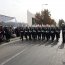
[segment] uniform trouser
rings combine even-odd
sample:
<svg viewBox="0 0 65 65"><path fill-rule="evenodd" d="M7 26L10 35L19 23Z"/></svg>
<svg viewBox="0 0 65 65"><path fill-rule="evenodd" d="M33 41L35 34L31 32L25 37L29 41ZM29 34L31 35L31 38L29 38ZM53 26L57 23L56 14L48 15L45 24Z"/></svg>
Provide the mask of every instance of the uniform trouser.
<svg viewBox="0 0 65 65"><path fill-rule="evenodd" d="M51 34L51 40L53 41L55 37L55 34Z"/></svg>
<svg viewBox="0 0 65 65"><path fill-rule="evenodd" d="M27 35L25 33L25 37L27 41Z"/></svg>
<svg viewBox="0 0 65 65"><path fill-rule="evenodd" d="M10 34L6 34L5 37L6 35L6 41L10 41Z"/></svg>
<svg viewBox="0 0 65 65"><path fill-rule="evenodd" d="M31 33L29 33L29 40L31 40Z"/></svg>
<svg viewBox="0 0 65 65"><path fill-rule="evenodd" d="M37 39L37 35L34 33L32 36L34 40Z"/></svg>
<svg viewBox="0 0 65 65"><path fill-rule="evenodd" d="M2 38L3 38L0 34L0 42L4 41L3 40Z"/></svg>
<svg viewBox="0 0 65 65"><path fill-rule="evenodd" d="M21 36L22 42L23 40L23 36Z"/></svg>
<svg viewBox="0 0 65 65"><path fill-rule="evenodd" d="M21 38L23 42L23 34L21 32Z"/></svg>
<svg viewBox="0 0 65 65"><path fill-rule="evenodd" d="M62 35L63 43L65 43L65 34L63 32Z"/></svg>
<svg viewBox="0 0 65 65"><path fill-rule="evenodd" d="M58 42L60 35L60 34L56 34L56 39Z"/></svg>
<svg viewBox="0 0 65 65"><path fill-rule="evenodd" d="M47 41L50 39L50 34L48 32L46 35Z"/></svg>
<svg viewBox="0 0 65 65"><path fill-rule="evenodd" d="M45 34L43 32L42 34L42 40L46 39L45 38Z"/></svg>
<svg viewBox="0 0 65 65"><path fill-rule="evenodd" d="M35 35L33 34L32 36L35 41Z"/></svg>
<svg viewBox="0 0 65 65"><path fill-rule="evenodd" d="M38 33L38 40L42 39L41 38L41 33Z"/></svg>
<svg viewBox="0 0 65 65"><path fill-rule="evenodd" d="M17 33L16 31L16 36L19 37L20 36L18 31Z"/></svg>
<svg viewBox="0 0 65 65"><path fill-rule="evenodd" d="M38 40L42 39L41 38L41 35L38 35Z"/></svg>

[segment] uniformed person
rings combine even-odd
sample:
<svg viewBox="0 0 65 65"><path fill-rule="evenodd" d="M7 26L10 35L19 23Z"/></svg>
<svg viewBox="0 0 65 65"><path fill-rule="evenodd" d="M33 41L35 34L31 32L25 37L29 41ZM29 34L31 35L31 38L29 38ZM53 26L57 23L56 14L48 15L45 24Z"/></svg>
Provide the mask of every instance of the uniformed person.
<svg viewBox="0 0 65 65"><path fill-rule="evenodd" d="M45 35L46 35L45 31L45 27L42 27L41 32L42 40L45 40Z"/></svg>
<svg viewBox="0 0 65 65"><path fill-rule="evenodd" d="M50 38L50 28L48 26L46 29L46 34L47 42Z"/></svg>
<svg viewBox="0 0 65 65"><path fill-rule="evenodd" d="M32 32L32 37L35 41L36 39L36 33L37 35L35 27L33 27Z"/></svg>
<svg viewBox="0 0 65 65"><path fill-rule="evenodd" d="M25 28L21 27L20 32L20 40L21 38L23 42L24 33L24 29Z"/></svg>
<svg viewBox="0 0 65 65"><path fill-rule="evenodd" d="M28 39L28 31L29 31L28 27L25 27L24 31L24 35L26 39L27 41Z"/></svg>
<svg viewBox="0 0 65 65"><path fill-rule="evenodd" d="M65 25L63 25L62 28L62 40L64 44L65 42Z"/></svg>
<svg viewBox="0 0 65 65"><path fill-rule="evenodd" d="M38 35L38 40L41 40L41 27L38 27L37 31Z"/></svg>
<svg viewBox="0 0 65 65"><path fill-rule="evenodd" d="M51 40L54 41L55 35L55 28L53 27L51 27L51 33L50 31Z"/></svg>
<svg viewBox="0 0 65 65"><path fill-rule="evenodd" d="M32 29L33 28L29 27L29 40L32 40Z"/></svg>
<svg viewBox="0 0 65 65"><path fill-rule="evenodd" d="M19 27L18 26L15 30L15 33L18 38L20 35Z"/></svg>
<svg viewBox="0 0 65 65"><path fill-rule="evenodd" d="M58 41L60 37L60 29L57 27L56 26L55 33L56 37L56 41Z"/></svg>

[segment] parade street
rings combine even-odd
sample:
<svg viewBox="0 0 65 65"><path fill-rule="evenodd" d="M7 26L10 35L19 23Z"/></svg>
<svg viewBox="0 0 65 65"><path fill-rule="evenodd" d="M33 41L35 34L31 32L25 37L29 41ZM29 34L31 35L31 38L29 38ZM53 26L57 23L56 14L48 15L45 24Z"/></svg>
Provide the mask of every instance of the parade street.
<svg viewBox="0 0 65 65"><path fill-rule="evenodd" d="M60 36L59 42L53 41L55 42L51 42L49 39L49 41L43 40L45 41L39 40L37 40L33 41L35 40L29 41L30 40L25 41L27 40L21 41L19 38L17 41L17 39L14 41L10 41L10 43L8 42L9 43L5 43L1 45L0 46L0 65L65 65L65 49L63 44L62 46L62 39Z"/></svg>
<svg viewBox="0 0 65 65"><path fill-rule="evenodd" d="M65 65L65 14L64 16L65 10L65 0L0 0L0 65Z"/></svg>

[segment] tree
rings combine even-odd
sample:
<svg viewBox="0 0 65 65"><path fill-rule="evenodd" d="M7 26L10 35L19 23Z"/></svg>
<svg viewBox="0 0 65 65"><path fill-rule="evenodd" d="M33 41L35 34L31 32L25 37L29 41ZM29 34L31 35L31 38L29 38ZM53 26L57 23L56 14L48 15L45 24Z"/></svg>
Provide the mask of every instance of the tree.
<svg viewBox="0 0 65 65"><path fill-rule="evenodd" d="M59 19L59 23L58 24L61 29L63 22L64 24L64 20L63 19Z"/></svg>
<svg viewBox="0 0 65 65"><path fill-rule="evenodd" d="M49 11L45 9L44 11L41 11L41 16L43 20L42 19L43 24L50 24L51 22L51 17L49 16L51 16Z"/></svg>
<svg viewBox="0 0 65 65"><path fill-rule="evenodd" d="M37 24L41 24L41 14L40 13L36 13L35 15L35 19Z"/></svg>
<svg viewBox="0 0 65 65"><path fill-rule="evenodd" d="M36 13L35 16L35 20L36 24L42 24L47 25L45 24L53 25L51 24L56 25L56 23L54 19L51 19L51 15L49 11L48 10L48 9L43 10L45 11L41 11L41 13Z"/></svg>
<svg viewBox="0 0 65 65"><path fill-rule="evenodd" d="M51 19L51 23L49 24L56 26L56 23L54 19Z"/></svg>

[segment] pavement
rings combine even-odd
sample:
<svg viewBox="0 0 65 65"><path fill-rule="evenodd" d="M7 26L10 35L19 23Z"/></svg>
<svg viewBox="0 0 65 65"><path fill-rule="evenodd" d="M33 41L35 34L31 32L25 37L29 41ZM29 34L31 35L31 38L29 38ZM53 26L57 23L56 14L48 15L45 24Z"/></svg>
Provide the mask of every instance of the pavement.
<svg viewBox="0 0 65 65"><path fill-rule="evenodd" d="M5 45L12 43L16 42L14 41L19 41L20 39L20 37L14 37L16 38L11 38L9 42L2 42L1 44L2 46Z"/></svg>
<svg viewBox="0 0 65 65"><path fill-rule="evenodd" d="M8 43L5 43L5 45L0 45L0 65L65 65L65 45L63 44L62 43L62 33L60 34L61 36L59 40L59 42L53 41L55 42L48 41L48 42L44 40L44 41L39 40L35 41L31 40L33 41L25 41L27 40L22 41L18 38L19 39L15 39L15 41L13 40Z"/></svg>

